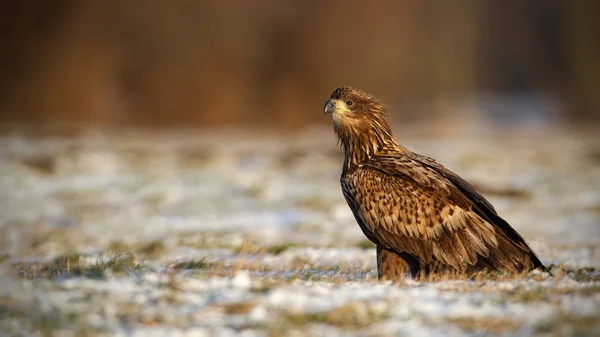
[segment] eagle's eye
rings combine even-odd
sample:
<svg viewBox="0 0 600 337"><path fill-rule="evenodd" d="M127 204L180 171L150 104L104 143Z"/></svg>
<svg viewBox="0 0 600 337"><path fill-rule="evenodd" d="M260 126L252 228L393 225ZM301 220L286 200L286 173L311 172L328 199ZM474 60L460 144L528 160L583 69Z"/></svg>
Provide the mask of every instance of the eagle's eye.
<svg viewBox="0 0 600 337"><path fill-rule="evenodd" d="M344 103L348 106L352 106L354 104L353 101L349 100Z"/></svg>

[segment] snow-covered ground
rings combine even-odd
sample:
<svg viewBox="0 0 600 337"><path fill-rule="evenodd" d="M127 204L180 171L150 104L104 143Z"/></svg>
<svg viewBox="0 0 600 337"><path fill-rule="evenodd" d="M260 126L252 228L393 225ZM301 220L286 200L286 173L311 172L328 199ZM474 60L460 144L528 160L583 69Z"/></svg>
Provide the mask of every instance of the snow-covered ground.
<svg viewBox="0 0 600 337"><path fill-rule="evenodd" d="M65 334L243 336L393 336L525 335L554 336L600 335L600 137L591 133L557 132L496 132L474 137L433 139L397 129L398 139L412 149L435 158L479 187L495 206L498 212L528 240L545 265L555 265L554 277L534 272L520 277L504 276L457 281L388 283L376 281L374 249L362 235L341 195L339 184L342 156L330 129L317 129L285 137L237 134L234 130L191 133L93 133L77 138L10 134L0 137L0 271L4 276L0 284L0 330L9 333Z"/></svg>

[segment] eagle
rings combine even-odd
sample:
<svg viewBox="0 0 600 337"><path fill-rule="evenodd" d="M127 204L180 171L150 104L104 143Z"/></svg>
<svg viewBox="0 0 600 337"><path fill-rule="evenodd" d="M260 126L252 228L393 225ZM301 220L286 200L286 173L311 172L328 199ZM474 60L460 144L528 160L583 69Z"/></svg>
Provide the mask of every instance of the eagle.
<svg viewBox="0 0 600 337"><path fill-rule="evenodd" d="M378 279L400 281L409 276L415 279L440 275L472 275L485 271L492 272L519 273L537 269L549 272L520 234L498 215L493 206L469 183L431 158L411 151L397 142L394 138L386 118L386 107L372 96L360 90L349 87L342 87L334 90L324 107L324 114L332 116L335 136L344 152L344 161L340 181L343 194L364 235L376 245Z"/></svg>

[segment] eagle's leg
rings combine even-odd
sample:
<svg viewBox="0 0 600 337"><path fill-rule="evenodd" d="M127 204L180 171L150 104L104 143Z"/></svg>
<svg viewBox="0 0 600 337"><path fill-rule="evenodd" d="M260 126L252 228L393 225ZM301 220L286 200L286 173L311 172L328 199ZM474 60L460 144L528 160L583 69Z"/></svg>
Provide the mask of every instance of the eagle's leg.
<svg viewBox="0 0 600 337"><path fill-rule="evenodd" d="M402 256L394 252L381 247L377 245L377 267L379 280L383 280L402 281L407 277L408 273L413 274L415 271L415 264L412 257L408 256ZM418 261L416 267L418 269Z"/></svg>

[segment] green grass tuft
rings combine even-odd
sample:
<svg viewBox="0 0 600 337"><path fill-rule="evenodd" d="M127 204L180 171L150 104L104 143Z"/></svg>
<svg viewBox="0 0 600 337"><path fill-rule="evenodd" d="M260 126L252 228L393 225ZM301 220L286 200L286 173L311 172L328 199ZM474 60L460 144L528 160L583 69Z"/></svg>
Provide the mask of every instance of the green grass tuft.
<svg viewBox="0 0 600 337"><path fill-rule="evenodd" d="M296 246L292 243L282 243L284 244L275 245L268 247L266 250L267 253L275 255L279 255L284 252Z"/></svg>

